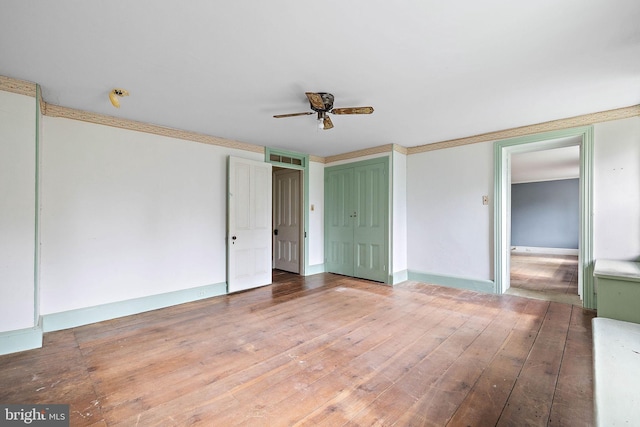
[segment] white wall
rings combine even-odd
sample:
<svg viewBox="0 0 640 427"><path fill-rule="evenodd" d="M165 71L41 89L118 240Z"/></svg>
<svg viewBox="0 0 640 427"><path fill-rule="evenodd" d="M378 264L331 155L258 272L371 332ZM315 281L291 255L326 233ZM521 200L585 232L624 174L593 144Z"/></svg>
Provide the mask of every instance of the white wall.
<svg viewBox="0 0 640 427"><path fill-rule="evenodd" d="M597 124L594 128L594 259L611 259L640 260L640 116L627 119Z"/></svg>
<svg viewBox="0 0 640 427"><path fill-rule="evenodd" d="M392 213L393 218L392 229L392 251L392 263L393 269L392 273L405 272L407 269L407 155L396 152L392 154L392 167L393 175L392 189L393 199L392 204L393 208Z"/></svg>
<svg viewBox="0 0 640 427"><path fill-rule="evenodd" d="M307 264L311 266L324 264L324 191L324 164L314 162L310 162L309 169L309 208L313 205L314 210L309 212L308 236L309 244L308 260Z"/></svg>
<svg viewBox="0 0 640 427"><path fill-rule="evenodd" d="M486 280L493 280L493 174L493 142L486 142L410 155L407 161L407 215L408 269L413 272ZM489 195L489 205L482 205L482 195Z"/></svg>
<svg viewBox="0 0 640 427"><path fill-rule="evenodd" d="M261 160L264 155L66 119L44 117L42 141L41 314L48 314L212 284L226 282L226 159L229 154Z"/></svg>
<svg viewBox="0 0 640 427"><path fill-rule="evenodd" d="M36 100L32 97L0 91L0 332L30 328L35 326L35 272L34 260L35 256L36 168Z"/></svg>

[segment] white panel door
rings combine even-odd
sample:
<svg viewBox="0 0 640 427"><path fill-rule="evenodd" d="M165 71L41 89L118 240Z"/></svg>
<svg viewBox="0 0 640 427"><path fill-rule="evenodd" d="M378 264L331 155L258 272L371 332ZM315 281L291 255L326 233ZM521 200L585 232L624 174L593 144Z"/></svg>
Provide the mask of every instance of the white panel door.
<svg viewBox="0 0 640 427"><path fill-rule="evenodd" d="M229 156L228 170L228 193L227 208L228 212L227 257L227 284L229 293L270 284L272 280L271 262L272 192L272 169L271 164Z"/></svg>
<svg viewBox="0 0 640 427"><path fill-rule="evenodd" d="M300 174L299 170L280 170L275 172L274 191L274 204L273 208L274 214L274 268L295 273L299 273L301 220L300 205L301 207Z"/></svg>

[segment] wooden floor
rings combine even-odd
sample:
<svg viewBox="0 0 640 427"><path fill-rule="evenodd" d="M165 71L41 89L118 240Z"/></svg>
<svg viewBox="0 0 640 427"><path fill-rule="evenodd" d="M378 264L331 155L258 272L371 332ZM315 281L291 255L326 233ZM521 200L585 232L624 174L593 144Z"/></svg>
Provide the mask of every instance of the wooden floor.
<svg viewBox="0 0 640 427"><path fill-rule="evenodd" d="M510 288L507 292L510 294L573 304L582 306L582 302L578 294L578 256L558 255L511 253Z"/></svg>
<svg viewBox="0 0 640 427"><path fill-rule="evenodd" d="M595 314L572 305L505 295L499 296L409 282L394 287L328 274L305 277L276 272L274 285L237 294L214 298L44 335L44 348L0 357L0 403L70 403L72 426L187 426L291 426L295 425L356 426L390 425L467 426L587 426L593 424L591 319Z"/></svg>

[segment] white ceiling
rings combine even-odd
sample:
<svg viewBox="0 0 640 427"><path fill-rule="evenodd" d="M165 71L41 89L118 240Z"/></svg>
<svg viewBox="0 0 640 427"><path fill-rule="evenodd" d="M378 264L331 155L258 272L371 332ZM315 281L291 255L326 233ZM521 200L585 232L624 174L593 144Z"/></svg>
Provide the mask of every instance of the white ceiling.
<svg viewBox="0 0 640 427"><path fill-rule="evenodd" d="M580 174L580 149L578 145L573 146L530 152L514 154L511 155L511 183L519 183L545 181L578 178ZM567 138L579 145L581 137Z"/></svg>
<svg viewBox="0 0 640 427"><path fill-rule="evenodd" d="M261 145L325 156L391 143L409 147L633 105L640 104L640 0L539 0L533 1L483 0L393 2L386 0L261 1L231 0L56 1L0 0L0 75L38 82L48 103ZM333 116L334 130L317 130L314 116L274 119L273 114L308 111L305 91L325 91L335 94L335 107L374 106L373 115ZM118 110L111 106L106 95L114 87L126 88L131 94Z"/></svg>

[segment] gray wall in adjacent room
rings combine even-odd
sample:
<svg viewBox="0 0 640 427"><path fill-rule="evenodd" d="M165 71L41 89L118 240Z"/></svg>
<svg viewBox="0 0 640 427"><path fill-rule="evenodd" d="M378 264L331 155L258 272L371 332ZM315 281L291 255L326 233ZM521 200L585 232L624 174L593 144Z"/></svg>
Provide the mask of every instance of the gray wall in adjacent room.
<svg viewBox="0 0 640 427"><path fill-rule="evenodd" d="M579 179L568 179L566 180L513 184L511 196L511 246L519 246L577 249L579 232Z"/></svg>

